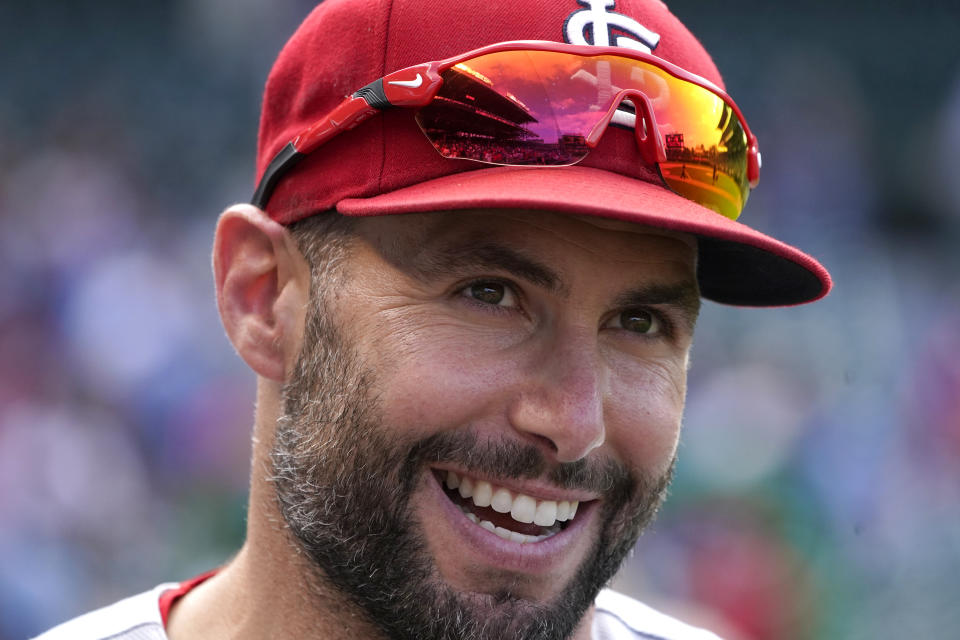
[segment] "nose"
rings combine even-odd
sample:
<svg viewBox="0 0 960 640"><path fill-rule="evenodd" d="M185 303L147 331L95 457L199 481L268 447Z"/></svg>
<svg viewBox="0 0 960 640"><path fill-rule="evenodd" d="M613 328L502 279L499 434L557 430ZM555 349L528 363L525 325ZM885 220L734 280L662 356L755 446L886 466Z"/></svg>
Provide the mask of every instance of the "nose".
<svg viewBox="0 0 960 640"><path fill-rule="evenodd" d="M560 462L571 462L582 458L605 441L605 428L603 404L604 394L603 373L595 342L582 338L578 340L556 341L544 346L538 358L531 364L527 381L521 384L510 406L509 417L513 428L547 449Z"/></svg>

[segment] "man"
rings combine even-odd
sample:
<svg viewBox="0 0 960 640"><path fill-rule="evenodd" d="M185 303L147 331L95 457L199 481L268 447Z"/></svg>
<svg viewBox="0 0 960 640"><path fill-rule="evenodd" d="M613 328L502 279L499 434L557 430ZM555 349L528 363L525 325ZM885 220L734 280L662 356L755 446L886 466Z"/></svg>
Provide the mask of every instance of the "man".
<svg viewBox="0 0 960 640"><path fill-rule="evenodd" d="M181 585L166 585L55 628L43 638L714 638L604 588L659 506L673 470L686 387L688 356L701 296L728 303L754 306L797 304L827 295L830 277L813 258L734 221L760 171L756 141L702 46L658 0L515 0L509 3L327 0L309 16L281 53L267 81L259 138L258 185L253 204L232 206L219 218L213 259L219 309L230 341L258 378L247 539L227 565Z"/></svg>

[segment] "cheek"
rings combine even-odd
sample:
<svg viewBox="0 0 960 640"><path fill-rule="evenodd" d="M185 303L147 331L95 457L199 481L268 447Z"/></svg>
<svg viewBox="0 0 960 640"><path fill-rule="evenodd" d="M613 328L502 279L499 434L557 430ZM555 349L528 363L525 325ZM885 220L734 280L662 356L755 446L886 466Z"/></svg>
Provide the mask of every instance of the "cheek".
<svg viewBox="0 0 960 640"><path fill-rule="evenodd" d="M393 427L408 429L414 437L421 437L441 430L457 428L497 418L505 411L509 389L516 387L520 368L511 351L496 349L485 341L464 340L435 331L426 336L421 332L408 334L402 345L396 345L392 353L381 351L377 358L382 364L378 371L378 394L387 419Z"/></svg>
<svg viewBox="0 0 960 640"><path fill-rule="evenodd" d="M666 471L675 454L679 437L685 399L686 379L686 367L672 362L649 363L639 375L626 376L614 375L610 386L610 393L604 406L608 450L611 454L645 472L661 473Z"/></svg>

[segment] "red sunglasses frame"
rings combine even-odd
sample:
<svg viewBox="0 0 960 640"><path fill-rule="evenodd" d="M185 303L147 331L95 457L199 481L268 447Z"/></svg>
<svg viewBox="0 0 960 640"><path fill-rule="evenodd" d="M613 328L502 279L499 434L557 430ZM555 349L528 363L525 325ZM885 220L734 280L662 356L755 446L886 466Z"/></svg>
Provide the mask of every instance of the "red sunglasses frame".
<svg viewBox="0 0 960 640"><path fill-rule="evenodd" d="M641 61L656 67L683 81L705 88L719 97L734 111L747 137L747 178L752 189L758 185L761 160L757 140L748 127L743 114L732 99L712 82L651 54L624 48L565 44L548 41L508 41L485 46L444 60L423 63L398 70L368 84L349 96L332 111L304 130L280 150L266 168L251 201L255 206L264 209L280 177L304 157L342 132L354 128L377 113L391 107L423 107L432 101L443 82L441 74L453 66L482 55L510 51L551 51L590 57L610 55ZM604 118L593 129L585 142L593 149L612 118L617 107L625 97L634 101L638 116L643 115L651 124L650 131L657 132L652 106L640 90L629 89L621 92ZM635 126L635 135L646 162L664 162L666 158L662 136L645 134L643 126Z"/></svg>

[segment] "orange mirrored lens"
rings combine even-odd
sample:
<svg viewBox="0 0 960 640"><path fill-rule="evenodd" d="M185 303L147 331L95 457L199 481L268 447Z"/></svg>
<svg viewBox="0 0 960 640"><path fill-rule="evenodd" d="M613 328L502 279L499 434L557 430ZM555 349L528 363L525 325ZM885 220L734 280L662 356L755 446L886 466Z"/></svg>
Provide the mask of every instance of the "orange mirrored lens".
<svg viewBox="0 0 960 640"><path fill-rule="evenodd" d="M522 50L491 53L459 63L442 73L444 82L434 100L418 112L417 121L435 147L444 156L506 165L569 165L579 161L588 153L587 137L621 99L624 90L640 90L651 102L656 123L667 152L667 160L658 164L663 181L677 193L734 219L739 215L749 190L747 178L747 138L741 123L726 101L707 89L675 77L650 63L618 56L585 56L549 51Z"/></svg>
<svg viewBox="0 0 960 640"><path fill-rule="evenodd" d="M704 88L674 78L671 84L671 95L668 108L653 107L658 128L664 137L667 160L658 164L661 176L669 187L680 195L706 206L731 219L737 219L750 192L747 171L747 138L741 122L728 104L715 94Z"/></svg>
<svg viewBox="0 0 960 640"><path fill-rule="evenodd" d="M570 109L555 109L552 103L554 93L538 74L536 62L530 60L531 52L512 51L486 55L452 67L442 74L443 84L432 102L418 111L417 121L439 152L446 157L471 159L496 164L519 165L570 165L584 158L589 150L586 144L582 124L571 121ZM541 62L555 62L548 59Z"/></svg>

